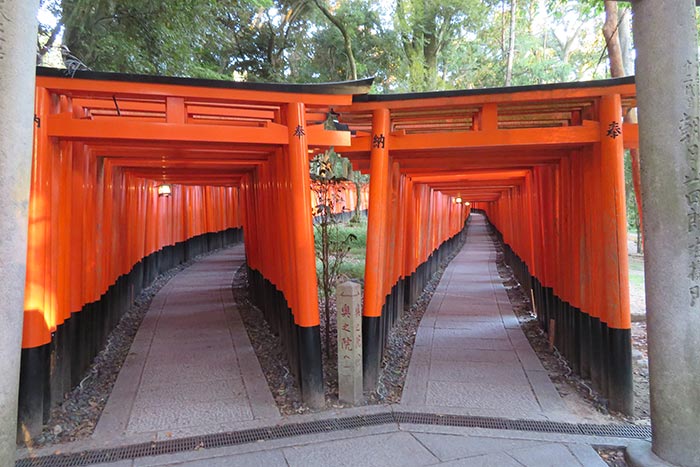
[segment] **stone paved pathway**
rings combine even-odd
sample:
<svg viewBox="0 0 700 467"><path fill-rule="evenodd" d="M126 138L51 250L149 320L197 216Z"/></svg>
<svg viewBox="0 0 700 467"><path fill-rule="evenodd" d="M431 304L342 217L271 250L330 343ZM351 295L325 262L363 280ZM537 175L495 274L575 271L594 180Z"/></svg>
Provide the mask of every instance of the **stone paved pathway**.
<svg viewBox="0 0 700 467"><path fill-rule="evenodd" d="M280 418L239 316L232 303L230 284L232 276L244 259L241 245L204 258L172 279L154 298L92 439L61 446L62 452L75 452L194 435L297 422L401 410L454 413L515 418L573 420L520 329L496 270L494 246L487 234L485 219L476 214L471 222L467 244L448 267L419 328L403 398L399 406L368 406ZM590 445L623 445L631 440L560 434L389 423L384 425L285 438L214 449L203 449L101 464L105 467L186 466L200 467L235 466L505 466L537 467L606 466ZM45 447L31 455L52 455L57 447Z"/></svg>
<svg viewBox="0 0 700 467"><path fill-rule="evenodd" d="M138 332L93 437L98 439L147 434L157 438L210 432L244 427L247 422L258 420L277 420L280 416L238 313L232 304L231 280L235 271L244 261L244 248L239 245L204 258L177 275L155 296Z"/></svg>
<svg viewBox="0 0 700 467"><path fill-rule="evenodd" d="M563 420L572 418L522 331L497 271L495 246L488 234L486 220L482 214L472 214L467 241L462 249L448 266L419 326L401 403L407 409L446 413L460 413L474 415Z"/></svg>
<svg viewBox="0 0 700 467"><path fill-rule="evenodd" d="M507 432L463 428L392 424L345 431L310 435L223 448L203 450L129 460L100 465L104 467L238 467L266 466L319 467L347 466L352 467L404 467L437 465L455 467L605 467L606 465L589 444L601 442L593 439L576 439L572 436Z"/></svg>

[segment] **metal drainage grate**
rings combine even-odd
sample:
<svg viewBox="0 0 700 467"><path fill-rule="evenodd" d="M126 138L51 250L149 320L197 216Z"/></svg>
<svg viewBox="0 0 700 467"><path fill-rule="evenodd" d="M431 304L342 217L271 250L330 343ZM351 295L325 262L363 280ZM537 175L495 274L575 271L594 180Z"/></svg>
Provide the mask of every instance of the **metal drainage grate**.
<svg viewBox="0 0 700 467"><path fill-rule="evenodd" d="M582 433L577 424L544 421L522 420L510 420L507 422L509 429L521 431L529 431L553 433L557 433L574 434L578 435Z"/></svg>
<svg viewBox="0 0 700 467"><path fill-rule="evenodd" d="M432 425L566 434L645 439L651 436L651 427L631 425L609 425L579 424L532 420L512 420L503 418L406 412L387 412L363 416L352 416L339 418L296 423L230 432L137 444L122 447L21 459L16 462L16 467L73 467L175 453L232 446L266 440L286 438L396 423Z"/></svg>
<svg viewBox="0 0 700 467"><path fill-rule="evenodd" d="M397 412L394 415L398 423L424 424L433 425L466 427L523 431L611 437L647 439L651 437L651 428L647 426L641 426L628 424L622 425L612 424L608 425L588 424L579 424L559 422L534 420L514 420L502 418L453 415L445 415L425 413Z"/></svg>
<svg viewBox="0 0 700 467"><path fill-rule="evenodd" d="M586 435L627 438L635 438L644 439L651 438L651 427L645 426L629 425L616 425L580 424L581 431Z"/></svg>

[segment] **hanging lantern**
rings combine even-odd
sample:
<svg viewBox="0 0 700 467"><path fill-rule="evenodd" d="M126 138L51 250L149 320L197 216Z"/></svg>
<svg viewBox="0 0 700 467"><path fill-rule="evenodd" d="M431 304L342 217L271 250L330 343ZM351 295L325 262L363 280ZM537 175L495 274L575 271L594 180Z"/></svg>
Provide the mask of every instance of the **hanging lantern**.
<svg viewBox="0 0 700 467"><path fill-rule="evenodd" d="M456 197L454 201L455 201L456 204L462 204L462 200L463 201L461 197L459 196L457 197Z"/></svg>
<svg viewBox="0 0 700 467"><path fill-rule="evenodd" d="M162 184L158 186L158 196L161 197L167 197L171 196L172 192L171 185L169 184Z"/></svg>

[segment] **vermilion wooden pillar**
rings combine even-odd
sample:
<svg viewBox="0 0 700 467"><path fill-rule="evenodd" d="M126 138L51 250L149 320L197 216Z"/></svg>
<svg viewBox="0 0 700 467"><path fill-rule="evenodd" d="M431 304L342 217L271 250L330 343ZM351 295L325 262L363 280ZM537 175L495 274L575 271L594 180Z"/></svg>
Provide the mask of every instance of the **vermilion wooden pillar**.
<svg viewBox="0 0 700 467"><path fill-rule="evenodd" d="M321 407L325 404L323 384L318 301L318 290L316 272L314 238L311 213L309 162L306 132L305 107L303 103L292 103L287 106L287 122L289 138L288 154L291 195L290 225L294 247L294 261L298 286L296 303L297 309L293 310L295 321L299 328L300 382L304 401L312 407Z"/></svg>
<svg viewBox="0 0 700 467"><path fill-rule="evenodd" d="M603 96L600 102L601 143L600 176L600 216L602 231L601 253L603 258L601 273L605 284L601 291L606 309L602 310L606 317L607 331L607 342L608 390L611 409L628 414L633 414L633 392L631 350L631 328L628 273L627 230L624 176L624 157L623 140L620 130L622 124L621 101L620 96L616 94Z"/></svg>
<svg viewBox="0 0 700 467"><path fill-rule="evenodd" d="M405 298L404 303L408 305L411 301L411 295L410 291L411 287L410 277L414 271L416 236L416 225L415 221L416 215L416 202L415 189L413 181L410 177L407 177L406 188L406 197L405 201L406 211L405 221L406 237L404 244L403 274L406 279L405 294Z"/></svg>
<svg viewBox="0 0 700 467"><path fill-rule="evenodd" d="M389 109L378 109L373 112L372 131L372 143L370 159L370 195L368 217L363 324L363 378L365 391L371 391L376 387L380 363L381 350L380 321L382 317L382 308L385 298L383 286L386 269L386 248L387 216L390 200L389 196L390 178L389 148L390 114Z"/></svg>

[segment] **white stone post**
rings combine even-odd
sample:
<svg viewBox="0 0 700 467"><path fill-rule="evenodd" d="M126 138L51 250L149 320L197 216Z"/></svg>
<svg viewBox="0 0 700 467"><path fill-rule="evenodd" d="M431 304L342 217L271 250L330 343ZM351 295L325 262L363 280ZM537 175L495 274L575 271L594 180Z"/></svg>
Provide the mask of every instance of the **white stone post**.
<svg viewBox="0 0 700 467"><path fill-rule="evenodd" d="M0 0L0 304L0 465L7 466L14 465L17 428L17 402L24 301L28 207L31 169L37 26L36 20L38 0Z"/></svg>
<svg viewBox="0 0 700 467"><path fill-rule="evenodd" d="M337 324L338 354L338 369L339 401L355 405L359 404L363 398L362 349L362 307L361 288L359 284L348 281L339 285L336 290Z"/></svg>
<svg viewBox="0 0 700 467"><path fill-rule="evenodd" d="M687 467L700 467L700 171L700 136L698 106L700 91L698 72L698 44L695 0L633 0L634 36L637 58L636 66L645 246L645 266L652 428L653 434L652 451L664 461Z"/></svg>

